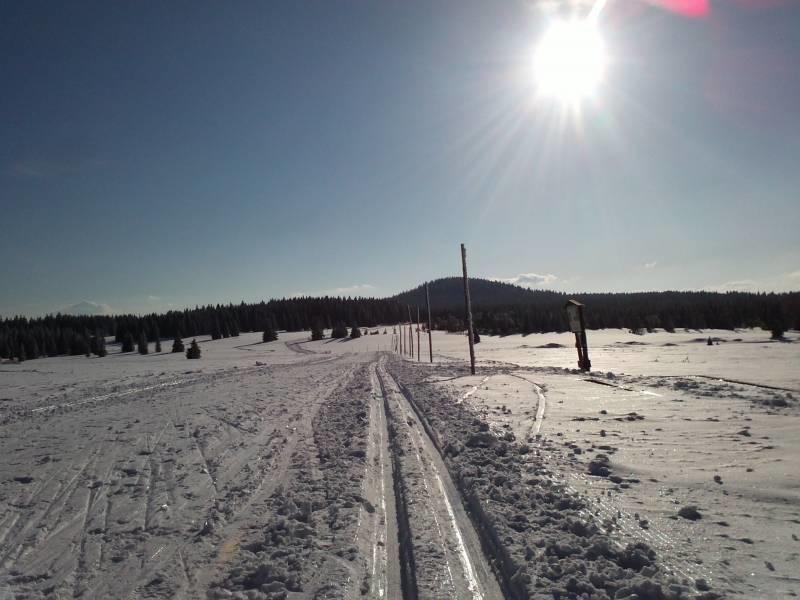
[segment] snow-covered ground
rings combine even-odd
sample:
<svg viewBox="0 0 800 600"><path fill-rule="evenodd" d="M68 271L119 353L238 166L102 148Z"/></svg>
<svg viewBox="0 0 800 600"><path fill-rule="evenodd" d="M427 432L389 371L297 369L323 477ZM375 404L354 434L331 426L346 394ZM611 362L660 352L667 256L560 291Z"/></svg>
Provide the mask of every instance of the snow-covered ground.
<svg viewBox="0 0 800 600"><path fill-rule="evenodd" d="M392 326L358 339L309 342L307 333L281 333L280 341L264 344L256 333L214 341L201 337L202 359L190 362L183 354L122 354L111 344L106 358L58 357L0 366L0 596L35 598L200 598L403 598L415 590L419 597L552 597L555 590L594 590L598 599L633 590L663 589L668 598L718 594L748 598L784 597L800 592L795 566L800 555L800 337L795 331L776 343L762 330L656 333L637 336L618 330L588 332L593 374L575 372L576 355L571 334L485 337L477 347L478 375L468 375L466 337L433 332L434 366L427 363L427 338L422 335L423 361L392 357ZM702 518L690 521L677 513L694 505Z"/></svg>

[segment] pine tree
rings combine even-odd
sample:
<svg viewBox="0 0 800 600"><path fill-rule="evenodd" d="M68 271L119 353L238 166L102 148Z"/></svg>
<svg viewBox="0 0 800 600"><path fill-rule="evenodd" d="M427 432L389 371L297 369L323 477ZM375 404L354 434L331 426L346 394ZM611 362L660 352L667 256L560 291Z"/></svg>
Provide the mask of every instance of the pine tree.
<svg viewBox="0 0 800 600"><path fill-rule="evenodd" d="M18 348L17 359L19 363L24 362L27 358L24 346L23 344L19 344L19 350Z"/></svg>
<svg viewBox="0 0 800 600"><path fill-rule="evenodd" d="M319 320L315 320L314 324L312 326L311 333L311 337L312 341L316 341L324 339L324 331Z"/></svg>
<svg viewBox="0 0 800 600"><path fill-rule="evenodd" d="M262 342L268 342L277 341L278 337L277 333L269 321L265 326L264 331L262 337Z"/></svg>
<svg viewBox="0 0 800 600"><path fill-rule="evenodd" d="M156 341L155 347L155 351L156 353L160 353L162 352L162 348L160 340L160 338L157 338Z"/></svg>
<svg viewBox="0 0 800 600"><path fill-rule="evenodd" d="M189 348L187 349L186 354L187 359L199 359L201 356L201 350L194 338L191 343Z"/></svg>
<svg viewBox="0 0 800 600"><path fill-rule="evenodd" d="M351 339L355 339L360 338L362 334L361 331L357 325L353 325L351 329L350 336Z"/></svg>
<svg viewBox="0 0 800 600"><path fill-rule="evenodd" d="M341 322L337 322L332 329L331 338L336 339L347 338L348 334L346 326Z"/></svg>
<svg viewBox="0 0 800 600"><path fill-rule="evenodd" d="M218 340L222 338L222 334L219 321L216 317L215 319L212 328L211 334L212 340Z"/></svg>
<svg viewBox="0 0 800 600"><path fill-rule="evenodd" d="M172 347L172 352L175 353L184 352L184 346L179 333L178 333L174 339Z"/></svg>
<svg viewBox="0 0 800 600"><path fill-rule="evenodd" d="M100 357L104 357L108 354L105 345L105 336L98 334L93 337L90 344L91 348L91 352Z"/></svg>
<svg viewBox="0 0 800 600"><path fill-rule="evenodd" d="M138 344L137 349L140 355L147 355L149 351L147 337L144 331L142 331L139 336Z"/></svg>
<svg viewBox="0 0 800 600"><path fill-rule="evenodd" d="M132 335L130 332L127 332L123 335L122 339L121 352L125 353L128 352L132 352L134 349L134 340Z"/></svg>

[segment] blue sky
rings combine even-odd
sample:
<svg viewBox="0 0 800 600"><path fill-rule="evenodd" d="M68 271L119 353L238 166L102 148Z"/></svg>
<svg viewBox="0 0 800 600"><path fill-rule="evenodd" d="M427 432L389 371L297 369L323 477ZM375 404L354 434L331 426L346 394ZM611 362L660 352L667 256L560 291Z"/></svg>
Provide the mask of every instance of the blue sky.
<svg viewBox="0 0 800 600"><path fill-rule="evenodd" d="M119 311L144 311L308 293L388 295L430 279L460 273L459 242L468 244L471 274L570 291L619 291L665 289L800 289L800 3L789 0L715 2L705 18L686 18L646 3L609 0L599 23L612 60L601 88L576 111L534 94L531 54L557 2L440 1L436 2L45 2L12 0L0 4L0 315L46 313L86 300Z"/></svg>

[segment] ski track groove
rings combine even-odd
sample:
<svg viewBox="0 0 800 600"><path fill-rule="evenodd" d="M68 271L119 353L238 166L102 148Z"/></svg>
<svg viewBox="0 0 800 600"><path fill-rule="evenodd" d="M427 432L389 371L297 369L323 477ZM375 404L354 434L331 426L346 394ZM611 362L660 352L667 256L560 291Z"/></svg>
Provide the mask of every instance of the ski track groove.
<svg viewBox="0 0 800 600"><path fill-rule="evenodd" d="M380 360L377 371L385 397L392 400L388 417L407 436L414 451L418 473L402 474L412 485L417 477L421 481L424 498L428 501L414 501L407 506L410 513L421 510L427 512L434 522L437 535L436 544L441 550L444 565L439 565L438 574L434 576L434 583L439 580L444 587L440 586L436 595L444 594L444 598L463 598L465 593L474 600L494 598L499 593L499 587L493 592L495 596L490 596L477 575L474 561L483 561L484 565L483 572L493 574L488 561L483 555L479 544L472 543L472 553L464 539L463 530L474 526L466 517L461 524L456 516L451 499L442 479L449 476L446 470L442 473L433 459L433 452L441 460L435 445L428 437L414 408L405 397L394 377L386 371L383 360ZM462 502L456 490L454 501ZM473 530L471 538L478 540L477 534ZM443 515L438 515L437 510L444 508ZM418 585L421 573L417 572ZM399 418L392 415L396 410ZM458 571L457 577L453 569Z"/></svg>

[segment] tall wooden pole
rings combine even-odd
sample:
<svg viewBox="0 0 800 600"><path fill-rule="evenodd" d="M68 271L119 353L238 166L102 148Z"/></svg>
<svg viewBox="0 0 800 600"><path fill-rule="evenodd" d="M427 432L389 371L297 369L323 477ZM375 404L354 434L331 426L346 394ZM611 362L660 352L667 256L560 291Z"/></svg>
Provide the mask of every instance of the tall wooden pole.
<svg viewBox="0 0 800 600"><path fill-rule="evenodd" d="M420 310L417 306L417 320L416 324L417 342L417 354L418 362L422 361L421 360L420 337Z"/></svg>
<svg viewBox="0 0 800 600"><path fill-rule="evenodd" d="M429 348L429 352L430 362L433 363L432 350L432 335L431 328L432 330L431 314L430 301L429 290L427 281L425 285L426 295L426 299L428 318L428 332Z"/></svg>
<svg viewBox="0 0 800 600"><path fill-rule="evenodd" d="M471 374L475 375L475 363L474 340L473 322L467 270L466 255L466 249L463 243L461 245L462 264L466 311L466 315L468 327L469 346L470 358Z"/></svg>
<svg viewBox="0 0 800 600"><path fill-rule="evenodd" d="M407 305L408 313L409 329L408 327L409 338L410 358L414 358L414 352L413 329L413 323L412 316L410 308L410 305Z"/></svg>
<svg viewBox="0 0 800 600"><path fill-rule="evenodd" d="M400 323L399 325L398 323L398 328L399 352L402 357L404 351L403 342L403 334L402 323Z"/></svg>

